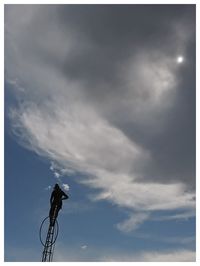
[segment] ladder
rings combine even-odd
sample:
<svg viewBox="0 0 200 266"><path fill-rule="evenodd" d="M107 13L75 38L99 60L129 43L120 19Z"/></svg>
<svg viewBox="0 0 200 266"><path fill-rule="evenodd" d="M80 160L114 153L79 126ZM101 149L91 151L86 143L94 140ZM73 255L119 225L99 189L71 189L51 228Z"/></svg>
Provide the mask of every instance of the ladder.
<svg viewBox="0 0 200 266"><path fill-rule="evenodd" d="M45 243L44 248L42 255L42 262L51 262L53 259L53 254L55 245L55 241L56 239L54 235L55 235L55 225L57 225L57 220L56 222L55 215L57 210L57 206L56 205L52 219L50 222L47 234ZM57 231L56 235L58 233ZM57 229L58 231L58 228Z"/></svg>

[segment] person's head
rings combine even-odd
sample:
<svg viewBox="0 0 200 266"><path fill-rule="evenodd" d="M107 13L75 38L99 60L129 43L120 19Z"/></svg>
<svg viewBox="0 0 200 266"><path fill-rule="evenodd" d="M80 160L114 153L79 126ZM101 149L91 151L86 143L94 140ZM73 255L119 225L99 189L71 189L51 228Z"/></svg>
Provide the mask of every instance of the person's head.
<svg viewBox="0 0 200 266"><path fill-rule="evenodd" d="M54 187L54 189L59 189L60 188L58 184L56 183Z"/></svg>

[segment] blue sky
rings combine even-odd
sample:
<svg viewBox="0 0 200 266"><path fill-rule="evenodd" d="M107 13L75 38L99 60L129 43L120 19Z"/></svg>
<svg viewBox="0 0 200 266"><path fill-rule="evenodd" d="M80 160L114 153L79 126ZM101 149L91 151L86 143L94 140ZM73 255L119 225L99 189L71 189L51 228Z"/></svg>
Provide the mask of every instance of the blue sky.
<svg viewBox="0 0 200 266"><path fill-rule="evenodd" d="M69 194L69 199L65 201L59 216L60 229L54 256L54 261L195 261L195 26L195 9L194 5L152 6L64 6L10 5L5 7L5 194L5 261L41 261L42 247L39 240L39 228L42 221L48 214L50 194L55 183L59 183Z"/></svg>
<svg viewBox="0 0 200 266"><path fill-rule="evenodd" d="M70 199L64 202L63 207L59 215L59 225L60 229L54 256L57 258L56 253L66 261L70 260L89 261L104 260L104 256L113 259L112 256L125 259L127 255L134 257L134 253L152 252L165 253L166 251L170 253L174 250L185 249L195 251L195 219L191 218L186 220L170 221L148 221L140 227L136 232L124 233L117 230L116 224L127 217L125 211L105 202L91 203L87 197L93 191L76 183L69 177L67 181L71 188L69 193ZM19 146L7 131L5 134L5 261L40 261L42 251L42 247L39 241L39 229L41 221L48 215L50 190L44 189L57 182L49 169L49 163L39 158L33 153Z"/></svg>

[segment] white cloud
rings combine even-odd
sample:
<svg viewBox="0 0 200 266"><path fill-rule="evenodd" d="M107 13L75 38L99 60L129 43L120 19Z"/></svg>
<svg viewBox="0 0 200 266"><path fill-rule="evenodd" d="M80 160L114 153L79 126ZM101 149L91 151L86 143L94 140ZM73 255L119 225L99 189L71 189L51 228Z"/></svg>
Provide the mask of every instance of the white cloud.
<svg viewBox="0 0 200 266"><path fill-rule="evenodd" d="M75 108L70 110L62 105L62 110L55 104L56 117L51 117L43 110L36 109L35 107L29 107L28 110L22 110L22 113L12 112L13 126L23 133L26 127L26 134L24 137L28 142L32 139L31 143L27 144L38 153L45 153L51 158L55 159L65 167L65 163L68 162L70 166L78 170L81 169L81 171L87 170L96 172L102 169L115 173L131 172L138 160L142 157L144 161L148 156L148 153L136 144L128 140L128 138L120 131L112 126L96 114L93 109L81 107L77 104Z"/></svg>
<svg viewBox="0 0 200 266"><path fill-rule="evenodd" d="M149 215L146 213L136 213L134 214L128 219L123 222L122 222L118 224L117 223L117 228L122 231L127 233L136 229L140 226L140 224L144 222L144 221L148 219Z"/></svg>
<svg viewBox="0 0 200 266"><path fill-rule="evenodd" d="M82 245L81 248L82 249L84 250L88 248L88 246L86 245Z"/></svg>
<svg viewBox="0 0 200 266"><path fill-rule="evenodd" d="M73 246L71 245L67 246L63 246L60 242L57 242L56 247L56 251L54 255L54 262L86 262L90 261L99 262L194 262L196 257L195 251L191 250L184 249L174 250L170 250L154 251L154 250L142 252L125 252L121 253L121 250L113 250L109 247L100 248L93 246L89 248L85 244L81 246L77 244L77 246ZM10 251L9 258L13 258L9 261L39 261L38 254L38 250L30 249L27 250L27 247L17 248L19 247L10 247ZM5 259L7 261L8 254L6 254Z"/></svg>
<svg viewBox="0 0 200 266"><path fill-rule="evenodd" d="M64 184L64 182L62 185L65 191L69 191L70 188L68 184Z"/></svg>
<svg viewBox="0 0 200 266"><path fill-rule="evenodd" d="M99 117L92 115L84 110L87 114L72 113L69 117L68 111L59 113L57 118L46 117L45 113L38 110L24 110L22 114L16 113L15 121L21 126L22 132L26 127L26 139L32 142L28 144L38 153L59 161L65 167L69 167L86 173L91 177L79 181L94 188L99 188L103 191L96 195L94 199L106 199L120 206L141 211L170 210L180 209L193 209L195 206L194 193L188 192L186 187L182 183L166 184L146 182L138 182L137 175L135 168L140 161L145 162L148 158L148 153L137 145L130 141L118 130L112 127Z"/></svg>
<svg viewBox="0 0 200 266"><path fill-rule="evenodd" d="M50 170L53 171L56 169L56 165L52 160L50 163Z"/></svg>
<svg viewBox="0 0 200 266"><path fill-rule="evenodd" d="M194 251L188 250L170 250L166 251L149 251L131 255L132 254L114 254L110 256L109 255L104 257L105 262L106 261L126 261L151 262L194 262L195 260L196 255Z"/></svg>
<svg viewBox="0 0 200 266"><path fill-rule="evenodd" d="M196 240L195 236L185 236L187 237L181 236L169 236L158 234L157 236L155 233L151 234L152 233L148 234L139 232L134 232L133 235L136 238L146 240L150 240L155 242L164 243L176 244L181 245L185 245L192 244L194 245Z"/></svg>
<svg viewBox="0 0 200 266"><path fill-rule="evenodd" d="M55 105L54 109L57 113L57 117L50 117L40 110L33 109L23 110L23 113L16 113L13 119L13 123L17 123L17 126L23 133L26 128L26 133L25 138L30 147L39 154L44 155L59 162L63 167L86 173L90 177L86 178L76 180L93 188L98 188L102 191L93 196L93 200L108 200L122 207L130 208L130 210L146 212L161 210L171 210L182 209L185 213L185 210L191 210L195 208L194 193L187 191L187 187L181 183L164 184L152 182L140 182L136 171L137 163L145 163L149 156L148 152L131 141L120 131L110 125L100 117L93 112L89 112L85 109L68 113L63 106L61 111Z"/></svg>
<svg viewBox="0 0 200 266"><path fill-rule="evenodd" d="M157 262L194 262L195 260L196 255L194 251L186 250L177 250L177 251L159 252L149 252L142 254L142 260L146 261Z"/></svg>
<svg viewBox="0 0 200 266"><path fill-rule="evenodd" d="M162 215L158 217L153 218L153 220L160 221L172 220L176 220L180 219L187 220L190 218L195 216L195 210L190 210L190 209L184 212L172 215L168 215L162 216Z"/></svg>
<svg viewBox="0 0 200 266"><path fill-rule="evenodd" d="M134 180L134 176L116 174L114 175L105 171L104 171L98 173L98 177L85 180L82 182L93 187L102 188L103 192L97 195L96 200L105 199L113 201L121 206L132 208L139 211L153 211L160 210L179 209L186 208L192 209L195 207L194 196L192 192L186 192L186 188L183 184L179 183L173 184L165 184L145 182L139 182Z"/></svg>
<svg viewBox="0 0 200 266"><path fill-rule="evenodd" d="M144 114L149 115L147 112L149 111L153 114L158 113L158 109L162 112L165 108L170 106L170 100L173 100L173 91L176 90L177 81L177 77L174 73L177 67L173 64L174 59L168 55L167 56L163 53L155 52L148 53L143 51L130 60L130 64L125 71L124 75L126 79L129 90L128 97L134 100L135 95L135 100L133 103L134 112L142 119Z"/></svg>
<svg viewBox="0 0 200 266"><path fill-rule="evenodd" d="M85 248L85 244L78 248L76 244L76 246L64 246L60 243L57 244L57 249L54 256L54 261L70 261L83 262L87 261L102 262L194 262L196 255L195 251L186 249L177 249L159 250L161 251L155 250L151 250L140 252L135 252L134 250L124 251L118 250L117 248L113 249L110 247L105 246L102 248L94 246L90 246L90 248ZM83 252L83 250L87 250L87 252Z"/></svg>
<svg viewBox="0 0 200 266"><path fill-rule="evenodd" d="M57 172L54 172L54 176L57 178L61 177L59 176L61 175Z"/></svg>

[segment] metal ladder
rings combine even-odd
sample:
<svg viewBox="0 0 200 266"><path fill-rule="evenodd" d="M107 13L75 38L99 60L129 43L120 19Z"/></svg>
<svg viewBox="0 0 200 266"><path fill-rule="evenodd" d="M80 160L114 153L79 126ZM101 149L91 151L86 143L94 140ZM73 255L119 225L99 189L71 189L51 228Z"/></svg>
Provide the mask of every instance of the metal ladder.
<svg viewBox="0 0 200 266"><path fill-rule="evenodd" d="M46 239L42 256L42 262L51 262L53 259L53 253L55 245L54 237L56 220L55 218L56 210L57 212L57 207L56 205L54 212L54 214L52 220L52 225L50 222L47 235Z"/></svg>

